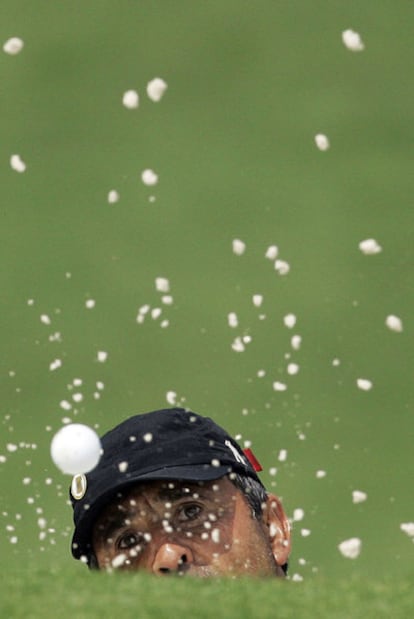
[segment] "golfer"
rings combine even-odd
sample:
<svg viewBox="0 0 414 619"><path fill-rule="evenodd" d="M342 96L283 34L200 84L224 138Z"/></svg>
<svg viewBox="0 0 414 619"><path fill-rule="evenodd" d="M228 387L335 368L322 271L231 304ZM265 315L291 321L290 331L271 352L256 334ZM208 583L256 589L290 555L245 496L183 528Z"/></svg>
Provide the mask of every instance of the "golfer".
<svg viewBox="0 0 414 619"><path fill-rule="evenodd" d="M132 416L104 435L102 439L103 454L97 467L86 475L75 475L71 484L70 496L74 511L75 529L72 542L72 554L90 567L105 570L144 570L157 575L228 576L255 575L285 577L290 549L290 526L280 500L266 491L257 474L260 466L250 450L244 452L229 434L210 419L179 407Z"/></svg>

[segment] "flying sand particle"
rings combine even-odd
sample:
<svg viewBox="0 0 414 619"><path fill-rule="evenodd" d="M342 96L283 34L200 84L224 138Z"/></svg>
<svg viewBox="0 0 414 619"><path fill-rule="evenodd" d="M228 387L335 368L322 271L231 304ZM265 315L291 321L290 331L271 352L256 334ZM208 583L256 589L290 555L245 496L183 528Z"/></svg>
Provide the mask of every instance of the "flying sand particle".
<svg viewBox="0 0 414 619"><path fill-rule="evenodd" d="M338 549L343 556L350 559L354 559L358 557L361 551L362 542L359 538L354 537L349 539L345 540L338 545Z"/></svg>
<svg viewBox="0 0 414 619"><path fill-rule="evenodd" d="M414 522L407 522L405 523L401 523L400 526L400 530L405 533L414 540Z"/></svg>
<svg viewBox="0 0 414 619"><path fill-rule="evenodd" d="M153 186L157 184L158 182L158 175L151 169L145 169L141 174L141 178L143 183L147 186Z"/></svg>
<svg viewBox="0 0 414 619"><path fill-rule="evenodd" d="M16 172L17 172L21 173L26 171L26 165L22 158L18 155L12 155L10 158L10 167Z"/></svg>
<svg viewBox="0 0 414 619"><path fill-rule="evenodd" d="M368 391L372 389L373 385L372 381L368 380L370 379L359 378L356 382L359 389L364 391Z"/></svg>
<svg viewBox="0 0 414 619"><path fill-rule="evenodd" d="M367 499L367 493L364 492L359 490L354 490L352 493L352 501L354 504L358 504L366 501Z"/></svg>
<svg viewBox="0 0 414 619"><path fill-rule="evenodd" d="M164 277L157 277L155 280L155 286L157 291L159 292L168 293L170 289L170 284L168 279ZM146 307L148 306L144 306L142 307Z"/></svg>
<svg viewBox="0 0 414 619"><path fill-rule="evenodd" d="M262 305L263 301L263 295L259 294L255 294L252 298L253 304L255 307L259 307Z"/></svg>
<svg viewBox="0 0 414 619"><path fill-rule="evenodd" d="M385 322L386 326L392 331L399 333L403 332L403 326L402 321L398 316L392 315L388 315Z"/></svg>
<svg viewBox="0 0 414 619"><path fill-rule="evenodd" d="M132 110L138 108L139 104L139 97L138 93L134 90L129 90L125 92L124 92L122 100L123 105L128 109Z"/></svg>
<svg viewBox="0 0 414 619"><path fill-rule="evenodd" d="M43 517L40 518L39 517L37 523L39 528L44 529L46 528L47 524L47 522L45 518Z"/></svg>
<svg viewBox="0 0 414 619"><path fill-rule="evenodd" d="M246 249L246 245L242 240L238 239L234 239L232 242L232 249L234 254L239 256L243 254L245 254L244 253Z"/></svg>
<svg viewBox="0 0 414 619"><path fill-rule="evenodd" d="M218 528L214 528L211 532L211 538L214 543L218 544L220 541L220 531Z"/></svg>
<svg viewBox="0 0 414 619"><path fill-rule="evenodd" d="M314 140L317 147L320 151L326 151L330 148L330 144L329 140L327 136L323 134L316 134Z"/></svg>
<svg viewBox="0 0 414 619"><path fill-rule="evenodd" d="M21 52L24 46L24 43L22 39L18 37L11 37L4 43L3 47L3 51L8 54L11 55L16 55Z"/></svg>
<svg viewBox="0 0 414 619"><path fill-rule="evenodd" d="M285 315L283 319L284 325L289 329L294 327L296 323L297 319L295 314L291 313Z"/></svg>
<svg viewBox="0 0 414 619"><path fill-rule="evenodd" d="M364 240L359 243L359 248L362 253L366 255L375 255L381 252L382 248L378 242L374 239L373 238L369 238Z"/></svg>
<svg viewBox="0 0 414 619"><path fill-rule="evenodd" d="M109 192L107 198L108 203L111 204L117 203L120 199L120 195L116 190L112 190L110 191Z"/></svg>
<svg viewBox="0 0 414 619"><path fill-rule="evenodd" d="M177 394L175 391L169 390L171 391L167 391L166 396L166 401L171 405L175 405L177 402Z"/></svg>
<svg viewBox="0 0 414 619"><path fill-rule="evenodd" d="M117 555L112 559L111 563L112 567L117 568L121 567L125 563L127 559L127 555L124 553L120 553L122 554Z"/></svg>
<svg viewBox="0 0 414 619"><path fill-rule="evenodd" d="M158 319L160 316L162 312L162 309L157 307L151 310L151 318L154 320Z"/></svg>
<svg viewBox="0 0 414 619"><path fill-rule="evenodd" d="M303 509L301 508L296 508L293 513L293 520L296 522L303 520L305 513Z"/></svg>
<svg viewBox="0 0 414 619"><path fill-rule="evenodd" d="M237 314L234 312L230 312L228 315L228 325L232 328L236 328L238 325L238 321Z"/></svg>
<svg viewBox="0 0 414 619"><path fill-rule="evenodd" d="M242 338L239 336L237 336L232 343L231 348L236 352L244 352L245 348L245 345Z"/></svg>
<svg viewBox="0 0 414 619"><path fill-rule="evenodd" d="M352 29L348 29L342 32L342 40L345 46L351 51L355 52L359 52L364 50L365 46L363 42L359 33L352 30Z"/></svg>
<svg viewBox="0 0 414 619"><path fill-rule="evenodd" d="M150 99L154 102L159 102L165 93L167 89L167 83L161 78L155 78L149 82L148 81L147 88L147 94Z"/></svg>
<svg viewBox="0 0 414 619"><path fill-rule="evenodd" d="M274 267L278 274L283 276L289 273L290 269L290 267L289 263L283 260L276 260L274 264Z"/></svg>
<svg viewBox="0 0 414 619"><path fill-rule="evenodd" d="M150 308L150 305L148 304L144 304L146 305L141 306L138 311L137 317L136 319L138 323L143 323L145 318L145 315L149 312Z"/></svg>
<svg viewBox="0 0 414 619"><path fill-rule="evenodd" d="M287 373L290 375L297 375L299 371L299 365L295 363L289 363L287 367Z"/></svg>
<svg viewBox="0 0 414 619"><path fill-rule="evenodd" d="M285 462L287 459L287 453L288 453L286 449L281 449L279 452L278 456L278 460L281 462Z"/></svg>
<svg viewBox="0 0 414 619"><path fill-rule="evenodd" d="M274 260L277 258L278 254L278 247L276 245L272 245L268 247L265 254L265 257L270 260Z"/></svg>

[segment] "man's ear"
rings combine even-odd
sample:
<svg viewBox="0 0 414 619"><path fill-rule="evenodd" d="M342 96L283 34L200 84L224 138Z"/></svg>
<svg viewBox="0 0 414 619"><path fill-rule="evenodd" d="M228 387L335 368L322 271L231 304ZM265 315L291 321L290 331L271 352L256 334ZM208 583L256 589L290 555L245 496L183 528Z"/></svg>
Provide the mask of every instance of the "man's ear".
<svg viewBox="0 0 414 619"><path fill-rule="evenodd" d="M279 498L273 494L269 494L263 510L263 519L268 532L271 548L276 562L280 567L287 563L291 548L290 524Z"/></svg>

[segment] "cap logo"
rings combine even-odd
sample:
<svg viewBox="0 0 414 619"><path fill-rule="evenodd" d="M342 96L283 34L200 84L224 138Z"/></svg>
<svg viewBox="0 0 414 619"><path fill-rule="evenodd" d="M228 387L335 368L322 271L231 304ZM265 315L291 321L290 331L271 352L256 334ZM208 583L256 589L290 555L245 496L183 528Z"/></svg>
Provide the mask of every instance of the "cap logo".
<svg viewBox="0 0 414 619"><path fill-rule="evenodd" d="M85 474L77 474L72 478L71 489L71 493L74 499L79 500L83 498L86 493L87 487L87 480Z"/></svg>
<svg viewBox="0 0 414 619"><path fill-rule="evenodd" d="M231 451L236 461L244 465L245 466L247 466L247 463L245 459L237 450L232 443L228 440L227 441L226 439L225 444Z"/></svg>

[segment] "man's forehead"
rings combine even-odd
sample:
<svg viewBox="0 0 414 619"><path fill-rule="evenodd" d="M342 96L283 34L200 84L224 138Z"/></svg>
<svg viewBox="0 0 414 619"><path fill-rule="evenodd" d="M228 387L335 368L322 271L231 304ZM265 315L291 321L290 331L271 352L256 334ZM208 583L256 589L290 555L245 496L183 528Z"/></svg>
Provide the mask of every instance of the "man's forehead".
<svg viewBox="0 0 414 619"><path fill-rule="evenodd" d="M105 516L109 516L115 513L124 512L130 512L132 508L148 501L149 500L167 503L187 497L197 498L201 496L208 498L214 501L219 501L223 494L228 494L228 490L231 489L233 495L237 492L236 488L225 477L212 481L159 480L148 482L141 482L117 495L104 511Z"/></svg>

